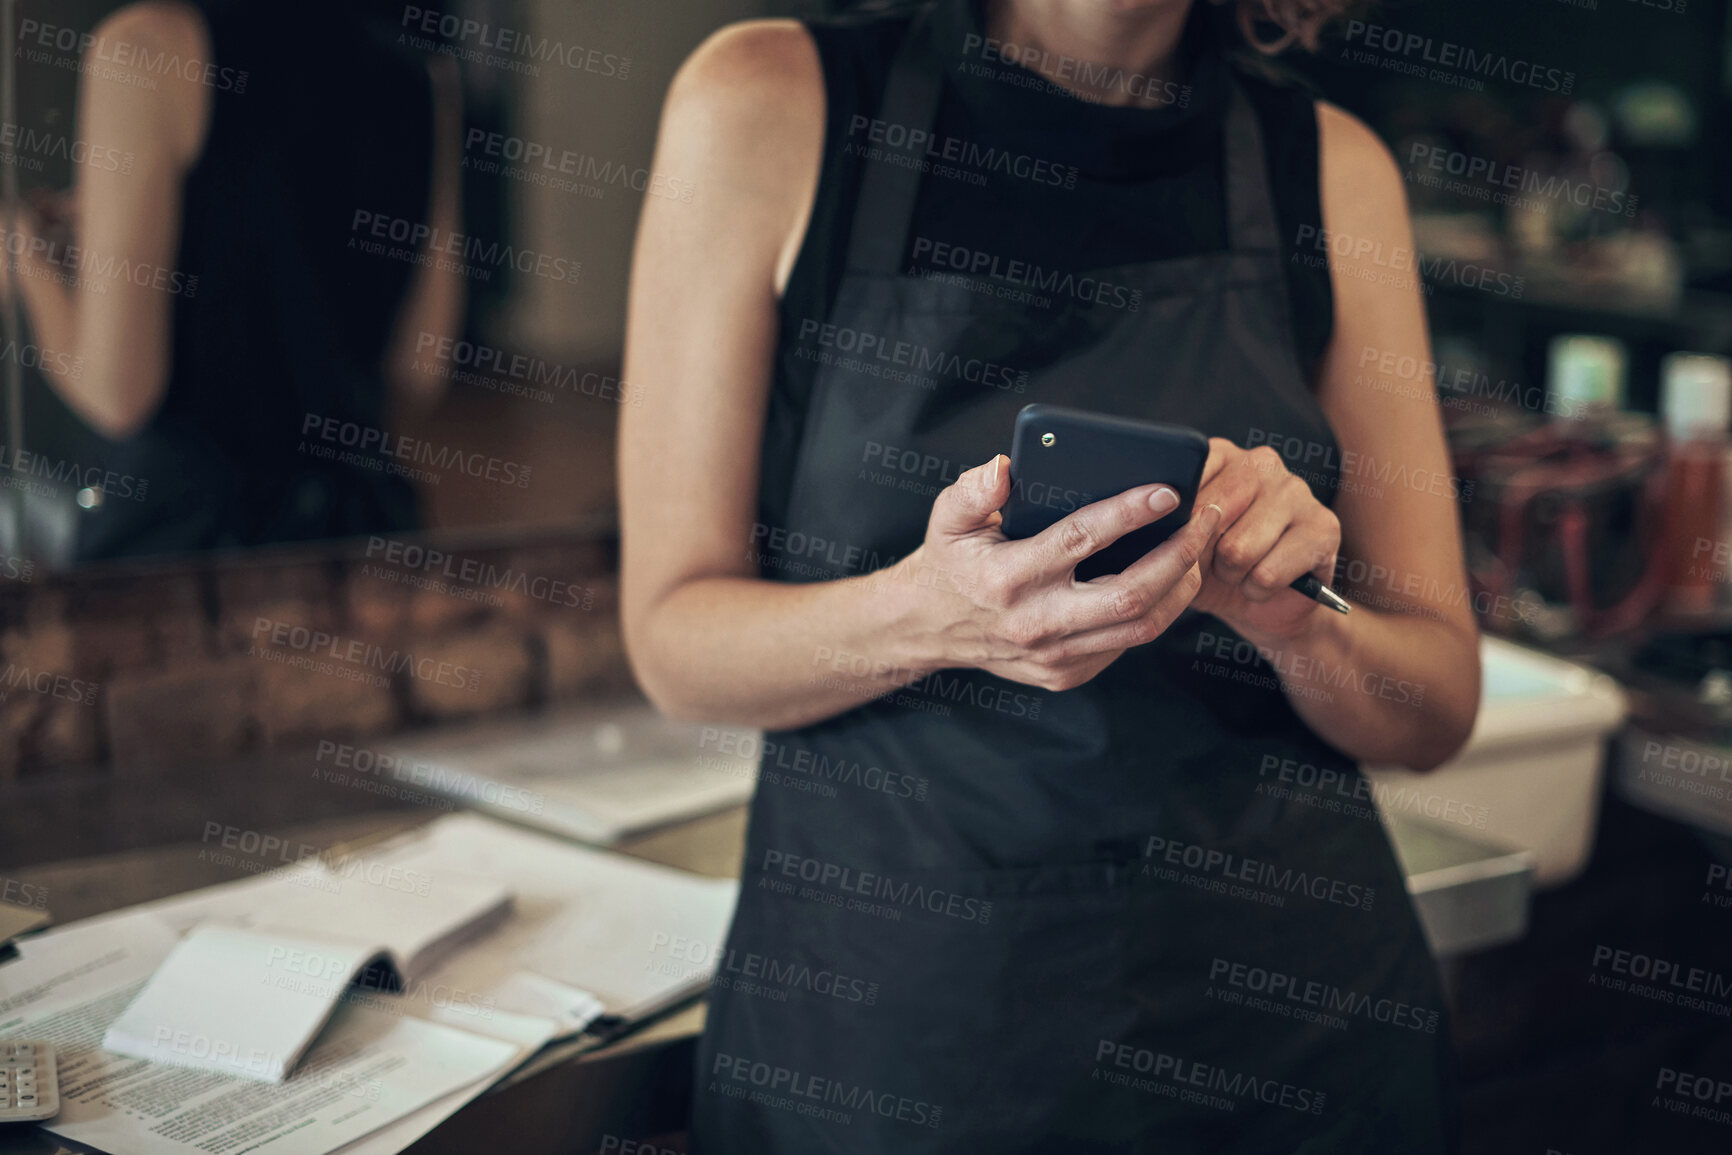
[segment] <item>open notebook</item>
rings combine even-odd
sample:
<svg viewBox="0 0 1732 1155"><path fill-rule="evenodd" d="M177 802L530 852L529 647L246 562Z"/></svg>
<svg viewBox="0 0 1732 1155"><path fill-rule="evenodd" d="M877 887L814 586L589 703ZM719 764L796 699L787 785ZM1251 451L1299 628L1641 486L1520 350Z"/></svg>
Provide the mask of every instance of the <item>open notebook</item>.
<svg viewBox="0 0 1732 1155"><path fill-rule="evenodd" d="M626 1023L646 1018L699 994L707 987L729 926L738 892L738 880L702 876L617 853L587 847L471 813L455 813L426 825L377 850L381 859L406 869L434 873L454 868L493 879L510 888L515 896L513 915L490 941L491 950L461 952L438 977L464 989L488 989L496 979L491 968L509 958L519 980L530 978L562 988L579 988L593 996L605 1018Z"/></svg>
<svg viewBox="0 0 1732 1155"><path fill-rule="evenodd" d="M255 890L249 914L228 913L192 927L103 1037L104 1049L128 1056L275 1082L283 1082L344 998L404 990L438 968L459 947L498 925L510 912L511 894L505 885L443 870L436 874L377 860L351 859L332 866L316 860L297 864Z"/></svg>

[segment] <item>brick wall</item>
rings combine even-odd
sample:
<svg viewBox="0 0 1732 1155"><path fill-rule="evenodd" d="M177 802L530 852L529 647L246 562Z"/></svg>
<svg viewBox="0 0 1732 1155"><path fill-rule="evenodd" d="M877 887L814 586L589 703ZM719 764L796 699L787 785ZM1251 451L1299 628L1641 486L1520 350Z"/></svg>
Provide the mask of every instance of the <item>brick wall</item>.
<svg viewBox="0 0 1732 1155"><path fill-rule="evenodd" d="M64 767L97 767L123 772L174 763L221 760L270 746L293 746L320 738L379 735L446 721L539 707L566 700L631 692L617 621L616 543L610 532L546 534L526 543L424 546L405 540L280 549L239 558L197 559L177 564L112 566L0 585L0 782Z"/></svg>

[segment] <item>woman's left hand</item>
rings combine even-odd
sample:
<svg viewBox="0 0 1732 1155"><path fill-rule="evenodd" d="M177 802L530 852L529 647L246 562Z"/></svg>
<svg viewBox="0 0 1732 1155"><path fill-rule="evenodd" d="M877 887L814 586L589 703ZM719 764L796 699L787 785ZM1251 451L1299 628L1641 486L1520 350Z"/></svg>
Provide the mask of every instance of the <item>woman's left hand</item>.
<svg viewBox="0 0 1732 1155"><path fill-rule="evenodd" d="M1291 581L1309 572L1328 583L1333 573L1340 542L1340 523L1333 512L1315 498L1306 482L1288 470L1279 453L1265 445L1245 451L1224 438L1210 438L1210 449L1193 509L1200 510L1212 503L1228 513L1242 509L1237 517L1224 517L1200 563L1204 583L1190 607L1213 614L1253 643L1276 642L1301 635L1326 608L1288 587Z"/></svg>

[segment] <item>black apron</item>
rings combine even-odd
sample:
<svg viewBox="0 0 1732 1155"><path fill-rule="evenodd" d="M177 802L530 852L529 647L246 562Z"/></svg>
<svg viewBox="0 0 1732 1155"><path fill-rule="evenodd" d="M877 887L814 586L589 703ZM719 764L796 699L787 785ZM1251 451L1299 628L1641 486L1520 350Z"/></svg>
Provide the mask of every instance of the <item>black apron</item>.
<svg viewBox="0 0 1732 1155"><path fill-rule="evenodd" d="M1432 1153L1455 1149L1443 994L1393 854L1357 765L1313 734L1290 708L1270 665L1216 618L1189 612L1158 641L1129 652L1084 687L1055 694L972 670L946 670L811 727L766 735L737 912L718 965L696 1077L692 1150L698 1155L816 1155L821 1152ZM1007 447L1016 410L1034 400L1193 426L1244 445L1257 428L1305 438L1333 452L1335 440L1298 367L1258 121L1235 81L1224 120L1229 251L1097 271L1100 280L1142 292L1137 309L1017 300L900 271L914 206L930 146L868 153L845 276L829 319L783 332L780 356L821 362L810 397L794 396L781 374L766 424L758 541L766 578L817 581L876 569L920 544L935 490ZM917 18L892 68L880 120L914 130L933 124L943 76L929 32ZM848 679L868 660L819 645L811 677ZM1306 477L1325 502L1337 483L1332 466Z"/></svg>

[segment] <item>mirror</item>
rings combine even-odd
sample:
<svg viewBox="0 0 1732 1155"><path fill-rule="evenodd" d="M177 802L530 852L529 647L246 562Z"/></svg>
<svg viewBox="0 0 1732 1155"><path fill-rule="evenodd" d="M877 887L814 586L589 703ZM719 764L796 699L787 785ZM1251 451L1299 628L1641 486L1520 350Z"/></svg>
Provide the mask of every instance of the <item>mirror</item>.
<svg viewBox="0 0 1732 1155"><path fill-rule="evenodd" d="M544 0L313 0L290 11L240 0L198 0L181 20L150 20L111 0L6 0L4 154L5 365L11 384L0 507L0 553L35 568L257 547L282 542L492 527L533 532L592 520L613 508L612 430L634 387L618 378L625 295L636 216L646 196L697 196L692 181L649 170L661 100L677 64L708 33L727 21L782 12L763 0L690 0L674 5L567 4Z"/></svg>

